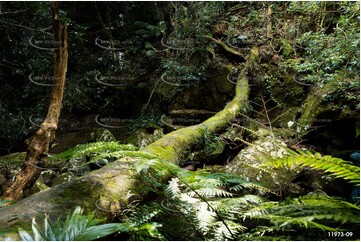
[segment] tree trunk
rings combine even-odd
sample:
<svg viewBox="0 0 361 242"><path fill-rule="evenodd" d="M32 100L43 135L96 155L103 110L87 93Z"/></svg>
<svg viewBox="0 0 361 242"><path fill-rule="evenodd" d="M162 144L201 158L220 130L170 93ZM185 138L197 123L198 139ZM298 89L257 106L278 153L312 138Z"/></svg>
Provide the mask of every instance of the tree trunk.
<svg viewBox="0 0 361 242"><path fill-rule="evenodd" d="M144 198L147 194L143 191L137 190L137 180L134 176L133 170L130 164L146 158L149 154L157 156L159 158L179 164L189 147L200 141L203 138L204 130L212 133L219 132L227 127L228 123L233 120L245 105L248 100L249 87L248 86L248 71L251 64L258 56L258 50L252 50L247 62L238 79L236 87L236 94L233 100L221 111L201 124L188 127L170 133L154 143L149 145L139 152L135 152L133 157L125 157L75 180L51 188L33 195L22 200L1 210L0 225L0 230L9 229L13 230L4 235L14 239L18 238L16 227L21 227L25 229L31 229L30 218L43 219L44 213L49 214L50 218L54 219L67 214L77 206L81 206L87 212L95 212L96 217L107 217L109 222L114 216L114 212L119 212L135 199ZM166 182L169 177L159 177L160 182ZM129 196L129 192L138 194L135 196Z"/></svg>
<svg viewBox="0 0 361 242"><path fill-rule="evenodd" d="M67 50L67 30L66 26L62 27L60 25L58 6L56 2L51 2L51 6L53 22L55 52L54 55L54 81L50 103L48 110L47 116L34 136L27 149L27 154L20 172L16 176L14 183L6 190L2 196L2 199L9 200L17 200L22 198L27 189L31 187L39 176L41 171L38 167L43 167L48 154L49 145L54 139L62 104L65 79L67 68L68 53Z"/></svg>

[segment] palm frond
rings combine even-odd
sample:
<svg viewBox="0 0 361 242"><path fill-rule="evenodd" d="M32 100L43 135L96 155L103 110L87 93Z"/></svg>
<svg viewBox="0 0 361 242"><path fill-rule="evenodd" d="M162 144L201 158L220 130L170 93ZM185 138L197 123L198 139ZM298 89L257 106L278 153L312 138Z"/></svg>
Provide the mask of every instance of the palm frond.
<svg viewBox="0 0 361 242"><path fill-rule="evenodd" d="M103 220L95 219L92 214L87 215L83 215L83 210L78 206L74 211L70 217L69 215L63 223L59 220L52 225L50 224L47 216L45 217L44 222L44 229L40 228L34 218L32 221L32 230L33 236L26 231L20 228L19 233L20 238L24 241L63 241L86 240L93 240L98 239L117 232L125 232L129 230L134 227L133 224L125 223L113 223L98 225L96 225Z"/></svg>

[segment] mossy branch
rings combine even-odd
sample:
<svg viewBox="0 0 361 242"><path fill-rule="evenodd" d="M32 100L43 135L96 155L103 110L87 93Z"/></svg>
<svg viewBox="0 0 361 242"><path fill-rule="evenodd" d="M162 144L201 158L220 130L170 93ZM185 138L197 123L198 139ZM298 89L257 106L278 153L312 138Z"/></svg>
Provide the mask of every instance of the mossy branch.
<svg viewBox="0 0 361 242"><path fill-rule="evenodd" d="M203 37L208 39L214 42L219 45L225 50L230 53L241 57L244 58L245 58L245 56L236 50L230 47L226 44L220 40L218 40L210 36L203 36Z"/></svg>

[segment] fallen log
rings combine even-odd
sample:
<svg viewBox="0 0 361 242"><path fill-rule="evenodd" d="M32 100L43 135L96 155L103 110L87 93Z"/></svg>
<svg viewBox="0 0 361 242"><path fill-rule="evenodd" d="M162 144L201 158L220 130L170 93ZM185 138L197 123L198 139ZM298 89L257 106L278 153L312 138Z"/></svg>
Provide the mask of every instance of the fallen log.
<svg viewBox="0 0 361 242"><path fill-rule="evenodd" d="M258 57L258 50L254 49L250 53L248 60L238 79L236 87L236 94L233 100L226 105L224 109L202 123L175 131L170 133L131 156L127 156L75 180L59 185L33 195L0 210L0 230L11 230L3 235L3 236L18 240L17 228L20 227L28 231L31 227L30 219L34 218L39 221L44 217L45 213L48 214L50 219L56 219L60 216L65 216L77 206L81 206L87 212L94 212L96 217L105 217L109 222L114 217L115 213L121 211L129 204L136 199L144 198L147 195L141 191L137 191L136 197L129 194L137 188L137 180L134 175L134 170L130 164L154 157L171 162L178 165L180 164L189 147L200 141L203 137L204 131L215 133L225 129L231 120L236 118L237 114L244 108L247 101L249 92L248 81L248 70L253 61ZM159 177L159 181L166 182L169 177Z"/></svg>

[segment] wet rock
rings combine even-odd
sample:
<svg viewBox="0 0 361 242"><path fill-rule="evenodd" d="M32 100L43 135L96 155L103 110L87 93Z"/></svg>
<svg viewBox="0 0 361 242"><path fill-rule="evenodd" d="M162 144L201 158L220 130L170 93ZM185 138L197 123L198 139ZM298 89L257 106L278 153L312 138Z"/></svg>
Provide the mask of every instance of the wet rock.
<svg viewBox="0 0 361 242"><path fill-rule="evenodd" d="M258 182L265 185L265 186L275 192L290 195L303 193L303 189L297 184L292 182L301 170L299 167L283 168L266 168L261 166L271 159L275 159L284 157L288 151L287 145L285 143L270 136L267 136L258 140L254 141L252 146L249 146L241 151L230 163L226 165L226 171L234 174L238 174L250 181L254 182Z"/></svg>
<svg viewBox="0 0 361 242"><path fill-rule="evenodd" d="M77 177L71 172L68 172L64 173L54 179L51 185L51 187L67 182L68 182L75 179Z"/></svg>
<svg viewBox="0 0 361 242"><path fill-rule="evenodd" d="M106 142L117 141L113 134L108 130L104 128L95 128L91 135L94 142Z"/></svg>
<svg viewBox="0 0 361 242"><path fill-rule="evenodd" d="M142 129L137 130L135 133L128 137L127 142L127 143L132 144L140 148L142 148L154 142L164 136L162 129L159 128L151 129L142 128Z"/></svg>
<svg viewBox="0 0 361 242"><path fill-rule="evenodd" d="M50 186L55 178L58 176L58 173L52 170L48 170L41 172L40 178L41 176L43 180L44 185Z"/></svg>
<svg viewBox="0 0 361 242"><path fill-rule="evenodd" d="M31 188L26 196L29 196L39 192L45 190L49 189L49 185L48 187L44 182L44 180L42 176L39 176L39 177L36 181L32 188Z"/></svg>
<svg viewBox="0 0 361 242"><path fill-rule="evenodd" d="M24 160L26 156L26 152L19 152L0 157L0 173L6 180L6 182L5 182L7 186L11 185L12 181L20 170Z"/></svg>
<svg viewBox="0 0 361 242"><path fill-rule="evenodd" d="M89 157L83 156L82 157L72 158L68 161L68 170L72 172L74 175L78 176L82 176L90 172L91 170L91 168L89 164L85 164L88 162Z"/></svg>

